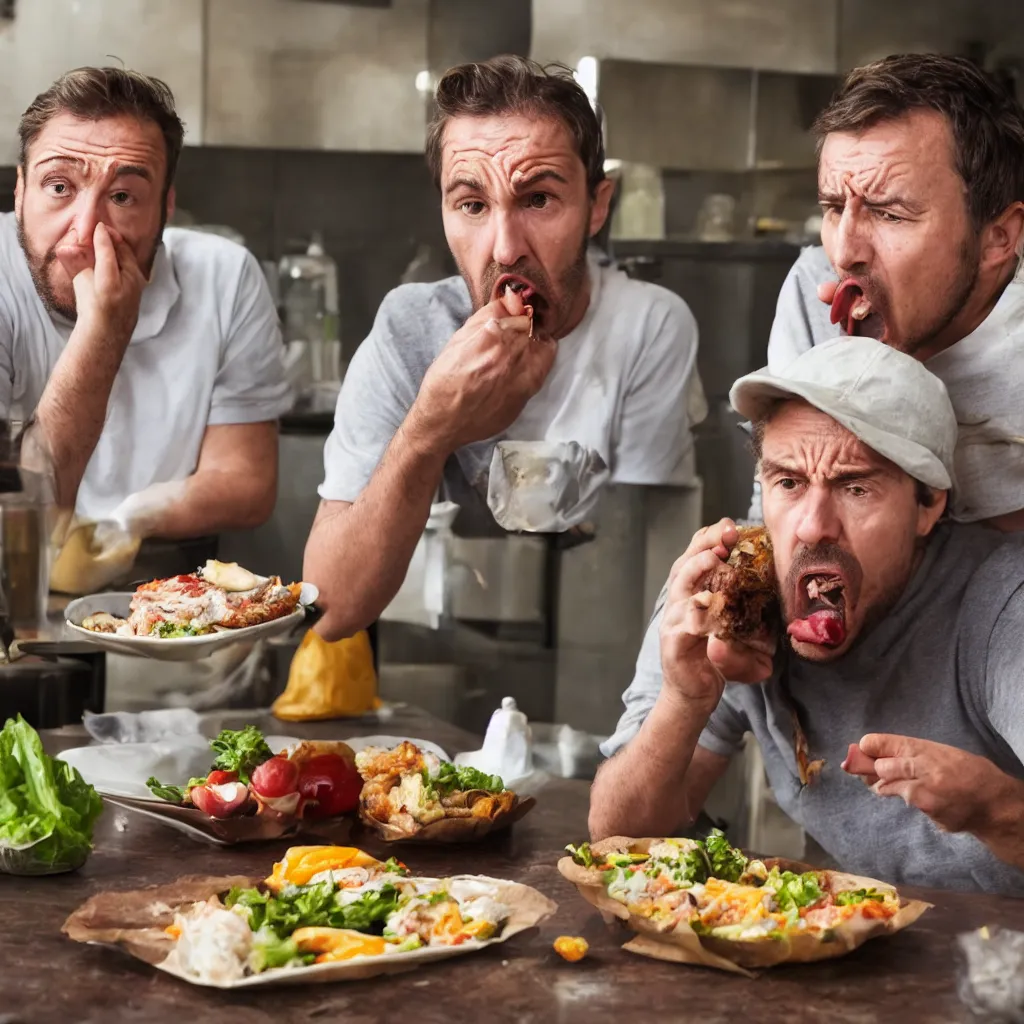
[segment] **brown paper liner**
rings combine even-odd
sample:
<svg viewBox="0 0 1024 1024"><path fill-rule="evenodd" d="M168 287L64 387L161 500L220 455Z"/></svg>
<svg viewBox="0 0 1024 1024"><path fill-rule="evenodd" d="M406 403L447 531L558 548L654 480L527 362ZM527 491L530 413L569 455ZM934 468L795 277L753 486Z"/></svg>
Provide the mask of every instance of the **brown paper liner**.
<svg viewBox="0 0 1024 1024"><path fill-rule="evenodd" d="M166 885L125 892L108 892L95 895L70 915L61 931L76 942L118 945L134 957L194 984L205 984L184 970L176 957L175 942L163 929L173 923L175 912L185 911L194 903L211 898L235 886L249 887L258 885L261 880L242 876L187 876ZM517 883L480 876L463 876L493 882L497 887L497 899L511 908L511 915L499 937L484 942L450 947L436 947L404 954L390 954L293 969L274 969L241 980L222 983L210 987L235 988L271 984L313 984L339 980L359 980L409 970L429 961L471 953L485 946L499 943L540 923L555 912L558 905L533 888Z"/></svg>
<svg viewBox="0 0 1024 1024"><path fill-rule="evenodd" d="M558 863L559 872L576 886L581 895L604 914L612 914L639 935L623 947L633 952L670 961L697 964L751 976L750 969L764 968L783 963L811 962L845 955L872 938L897 932L913 923L933 905L921 901L901 899L901 907L893 917L886 919L867 919L855 917L829 930L827 937L800 935L788 939L735 940L697 935L685 920L669 928L630 912L626 906L608 896L601 878L602 870L577 865L570 857L562 857ZM827 888L832 892L863 888L897 891L892 885L878 880L825 869L822 873ZM595 853L629 852L646 853L660 838L633 839L625 837L611 837L590 846ZM814 869L803 863L777 858L764 860L767 867L800 872Z"/></svg>

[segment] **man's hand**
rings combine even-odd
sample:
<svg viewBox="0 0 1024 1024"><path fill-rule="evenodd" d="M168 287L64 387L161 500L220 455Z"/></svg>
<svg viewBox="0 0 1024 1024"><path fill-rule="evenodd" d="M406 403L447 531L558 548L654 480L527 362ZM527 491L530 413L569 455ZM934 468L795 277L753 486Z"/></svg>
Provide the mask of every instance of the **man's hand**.
<svg viewBox="0 0 1024 1024"><path fill-rule="evenodd" d="M524 315L510 315L509 305L515 305L521 314L522 304L511 297L507 301L495 300L479 310L455 333L426 373L417 398L406 421L406 432L430 445L445 447L447 454L467 444L499 435L516 419L529 399L540 390L552 367L557 350L555 341L531 335L531 317Z"/></svg>
<svg viewBox="0 0 1024 1024"><path fill-rule="evenodd" d="M897 796L926 814L943 830L954 833L966 831L983 834L995 819L996 803L1004 803L1008 783L1015 782L986 758L937 742L890 734L867 734L856 744L851 744L842 769L858 776L880 796Z"/></svg>
<svg viewBox="0 0 1024 1024"><path fill-rule="evenodd" d="M732 547L738 540L738 532L732 520L724 519L717 524L698 531L687 550L676 562L671 572L661 629L661 659L666 690L687 703L706 707L709 714L718 703L726 681L757 683L771 676L773 658L740 642L722 640L712 635L713 624L708 613L711 593L700 589L700 584L705 575L727 558Z"/></svg>
<svg viewBox="0 0 1024 1024"><path fill-rule="evenodd" d="M89 329L94 329L126 346L130 339L137 322L142 293L147 283L131 248L115 230L99 222L95 229L91 246L59 246L55 254L72 281L76 298L78 321Z"/></svg>

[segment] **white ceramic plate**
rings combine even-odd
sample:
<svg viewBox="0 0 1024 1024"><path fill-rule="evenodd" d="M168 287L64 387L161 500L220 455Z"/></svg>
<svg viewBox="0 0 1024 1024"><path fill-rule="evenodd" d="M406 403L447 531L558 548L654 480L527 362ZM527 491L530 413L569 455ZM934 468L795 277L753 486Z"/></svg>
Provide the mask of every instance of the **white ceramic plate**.
<svg viewBox="0 0 1024 1024"><path fill-rule="evenodd" d="M190 778L208 775L213 757L208 737L196 736L181 736L155 742L89 745L66 750L58 756L77 769L88 784L92 784L102 796L148 801L158 806L164 803L147 788L145 779L154 776L162 782L173 785L184 785ZM393 747L402 741L402 737L384 736L353 737L343 740L357 752L369 746ZM276 753L300 742L298 738L281 735L265 735L268 745ZM449 759L441 748L425 740L411 739L417 746L435 753L444 760Z"/></svg>
<svg viewBox="0 0 1024 1024"><path fill-rule="evenodd" d="M313 604L319 596L318 590L313 584L301 583L300 606L288 615L262 624L217 632L201 636L166 639L152 637L122 636L95 632L81 627L82 621L91 614L104 611L122 618L127 618L133 593L123 592L100 593L79 598L67 605L65 630L68 635L87 641L102 649L115 653L151 658L162 661L181 662L200 660L223 648L239 643L251 642L290 632L301 624L306 614L306 607Z"/></svg>

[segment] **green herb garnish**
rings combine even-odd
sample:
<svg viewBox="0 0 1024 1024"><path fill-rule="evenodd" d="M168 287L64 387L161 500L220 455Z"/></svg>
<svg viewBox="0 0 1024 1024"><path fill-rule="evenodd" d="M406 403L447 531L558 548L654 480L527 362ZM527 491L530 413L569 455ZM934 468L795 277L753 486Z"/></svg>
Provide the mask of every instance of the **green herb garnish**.
<svg viewBox="0 0 1024 1024"><path fill-rule="evenodd" d="M237 772L239 782L248 785L252 771L257 767L274 756L259 729L250 725L241 730L222 730L210 745L216 756L213 762L213 769Z"/></svg>
<svg viewBox="0 0 1024 1024"><path fill-rule="evenodd" d="M873 888L854 890L841 892L835 895L835 903L840 906L853 905L869 901L883 902L885 898L885 894Z"/></svg>

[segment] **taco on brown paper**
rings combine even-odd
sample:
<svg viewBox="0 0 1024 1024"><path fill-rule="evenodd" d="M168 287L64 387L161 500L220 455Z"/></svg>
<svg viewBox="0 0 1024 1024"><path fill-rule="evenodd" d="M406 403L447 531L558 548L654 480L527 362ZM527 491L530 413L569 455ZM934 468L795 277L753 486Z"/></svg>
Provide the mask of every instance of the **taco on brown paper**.
<svg viewBox="0 0 1024 1024"><path fill-rule="evenodd" d="M264 882L242 876L191 876L163 886L134 891L102 893L91 898L68 918L62 930L74 941L119 945L136 957L190 983L220 988L235 988L269 984L310 984L338 980L359 980L413 969L423 963L469 953L537 925L557 909L557 905L529 886L484 876L461 875L443 879L412 876L398 860L381 862L359 850L345 847L297 847L290 849Z"/></svg>
<svg viewBox="0 0 1024 1024"><path fill-rule="evenodd" d="M356 754L356 765L364 780L359 806L360 819L383 840L451 843L472 841L509 826L524 816L536 803L532 797L524 799L505 787L501 778L470 767L447 762L407 741L392 749L370 747Z"/></svg>
<svg viewBox="0 0 1024 1024"><path fill-rule="evenodd" d="M779 859L751 860L729 844L722 833L714 829L706 840L613 837L597 843L568 848L571 855L560 859L558 869L599 911L623 920L637 935L623 948L660 959L704 965L742 974L781 963L814 961L844 955L869 939L901 930L914 922L931 904L902 898L894 887L881 881L830 870L816 870L799 863Z"/></svg>

